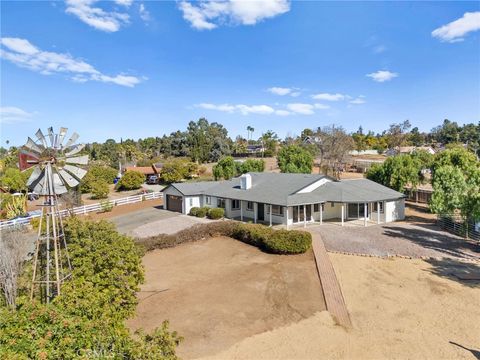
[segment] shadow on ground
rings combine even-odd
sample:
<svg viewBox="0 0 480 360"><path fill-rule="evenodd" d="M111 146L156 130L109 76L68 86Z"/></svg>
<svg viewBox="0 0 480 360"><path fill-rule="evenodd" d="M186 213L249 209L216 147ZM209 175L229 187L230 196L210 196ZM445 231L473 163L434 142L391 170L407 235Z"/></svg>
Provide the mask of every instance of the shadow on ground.
<svg viewBox="0 0 480 360"><path fill-rule="evenodd" d="M408 240L425 248L432 249L441 253L447 256L453 257L473 259L480 259L480 244L467 240L461 238L443 231L434 224L417 224L413 227L391 226L385 226L383 234L387 236Z"/></svg>
<svg viewBox="0 0 480 360"><path fill-rule="evenodd" d="M475 288L480 287L480 263L468 263L452 259L443 259L439 260L435 259L425 260L433 267L427 271L431 273L457 282L465 286Z"/></svg>
<svg viewBox="0 0 480 360"><path fill-rule="evenodd" d="M453 345L457 346L465 350L470 351L473 356L477 359L480 360L480 350L471 349L464 346L455 342L451 341L449 343Z"/></svg>

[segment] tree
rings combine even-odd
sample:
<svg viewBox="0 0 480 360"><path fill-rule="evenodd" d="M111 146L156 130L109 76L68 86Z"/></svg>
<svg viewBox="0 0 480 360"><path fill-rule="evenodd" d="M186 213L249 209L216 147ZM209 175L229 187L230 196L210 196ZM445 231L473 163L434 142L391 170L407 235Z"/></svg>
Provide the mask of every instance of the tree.
<svg viewBox="0 0 480 360"><path fill-rule="evenodd" d="M127 171L118 182L116 185L116 189L119 191L126 190L133 190L138 189L141 187L145 180L145 176L141 173L137 171Z"/></svg>
<svg viewBox="0 0 480 360"><path fill-rule="evenodd" d="M185 159L177 158L176 159L172 159L164 163L160 175L163 182L167 183L171 183L178 182L184 179L191 178L194 174L198 172L198 165Z"/></svg>
<svg viewBox="0 0 480 360"><path fill-rule="evenodd" d="M418 127L414 127L410 132L408 136L408 141L414 146L420 146L424 145L425 141L425 135L422 133L420 133Z"/></svg>
<svg viewBox="0 0 480 360"><path fill-rule="evenodd" d="M409 120L405 120L404 122L391 124L387 133L387 141L389 149L396 149L401 146L405 143L408 136L407 132L411 125Z"/></svg>
<svg viewBox="0 0 480 360"><path fill-rule="evenodd" d="M259 159L248 159L243 162L236 162L236 175L244 174L250 172L263 172L265 168L265 163L263 160Z"/></svg>
<svg viewBox="0 0 480 360"><path fill-rule="evenodd" d="M408 154L400 155L387 158L384 163L372 166L367 172L366 177L371 180L391 188L402 193L405 189L405 185L409 185L414 188L420 184L422 179L421 174L422 165L421 161L417 158Z"/></svg>
<svg viewBox="0 0 480 360"><path fill-rule="evenodd" d="M32 170L22 173L19 169L15 168L7 168L4 173L0 178L0 182L3 187L7 189L11 192L20 192L28 190L26 185L28 178L30 175Z"/></svg>
<svg viewBox="0 0 480 360"><path fill-rule="evenodd" d="M104 199L108 197L109 191L108 183L103 180L104 179L100 179L96 181L95 181L90 184L92 199Z"/></svg>
<svg viewBox="0 0 480 360"><path fill-rule="evenodd" d="M330 167L338 178L339 175L338 171L339 167L339 164L343 163L346 156L354 147L354 142L351 136L347 134L345 130L341 127L332 126L326 126L322 128L318 128L316 132L316 138L315 145L320 156L320 163L325 165L327 172Z"/></svg>
<svg viewBox="0 0 480 360"><path fill-rule="evenodd" d="M471 152L461 147L454 147L441 152L436 155L432 165L432 178L435 180L436 172L439 168L443 166L450 165L458 168L462 171L467 171L473 167L478 166L478 162L475 155Z"/></svg>
<svg viewBox="0 0 480 360"><path fill-rule="evenodd" d="M88 170L87 174L85 176L82 180L82 182L80 186L80 190L84 193L88 193L92 191L92 184L100 180L107 184L113 184L114 180L118 174L117 170L111 167L107 166L96 165L92 165Z"/></svg>
<svg viewBox="0 0 480 360"><path fill-rule="evenodd" d="M283 173L311 173L312 168L313 164L313 156L308 151L301 147L297 145L289 145L281 148L277 156L277 161L279 167Z"/></svg>
<svg viewBox="0 0 480 360"><path fill-rule="evenodd" d="M443 144L458 143L460 136L460 128L458 124L447 119L445 119L442 125L432 129L432 132L436 141Z"/></svg>
<svg viewBox="0 0 480 360"><path fill-rule="evenodd" d="M188 126L187 131L187 142L189 150L189 155L194 162L204 163L205 162L218 160L221 156L230 154L230 145L231 141L228 137L228 132L221 124L214 122L210 124L207 119L201 117L197 122L191 121Z"/></svg>
<svg viewBox="0 0 480 360"><path fill-rule="evenodd" d="M223 158L214 166L212 170L215 180L221 179L222 178L226 180L230 179L236 175L237 168L234 160L232 156L228 156Z"/></svg>

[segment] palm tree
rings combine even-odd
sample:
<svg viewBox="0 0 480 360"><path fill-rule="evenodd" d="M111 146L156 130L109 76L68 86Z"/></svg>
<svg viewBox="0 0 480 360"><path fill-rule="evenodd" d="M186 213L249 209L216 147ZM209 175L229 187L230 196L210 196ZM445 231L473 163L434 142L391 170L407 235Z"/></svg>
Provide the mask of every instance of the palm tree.
<svg viewBox="0 0 480 360"><path fill-rule="evenodd" d="M249 126L247 126L247 141L250 140L250 132L252 132L252 134L254 130L253 127Z"/></svg>

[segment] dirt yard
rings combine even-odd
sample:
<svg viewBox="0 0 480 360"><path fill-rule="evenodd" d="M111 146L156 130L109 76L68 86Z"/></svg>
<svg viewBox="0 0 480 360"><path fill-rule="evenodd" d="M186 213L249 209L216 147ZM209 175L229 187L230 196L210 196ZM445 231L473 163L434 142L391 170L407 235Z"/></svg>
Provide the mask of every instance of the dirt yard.
<svg viewBox="0 0 480 360"><path fill-rule="evenodd" d="M320 312L300 322L242 340L227 350L216 354L211 359L403 359L478 359L480 354L480 309L478 305L480 298L480 282L462 283L445 275L448 271L444 263L428 263L422 260L386 259L330 254L353 322L353 329L347 331L335 325L328 312Z"/></svg>
<svg viewBox="0 0 480 360"><path fill-rule="evenodd" d="M211 355L221 352L245 338L297 322L325 309L324 299L316 270L312 251L302 255L288 256L272 255L264 253L254 247L229 238L220 237L147 253L143 260L146 270L146 282L139 294L140 301L137 310L137 316L129 322L129 326L134 329L142 327L148 331L161 324L162 320L169 319L172 328L180 333L185 339L178 349L178 354L185 359Z"/></svg>

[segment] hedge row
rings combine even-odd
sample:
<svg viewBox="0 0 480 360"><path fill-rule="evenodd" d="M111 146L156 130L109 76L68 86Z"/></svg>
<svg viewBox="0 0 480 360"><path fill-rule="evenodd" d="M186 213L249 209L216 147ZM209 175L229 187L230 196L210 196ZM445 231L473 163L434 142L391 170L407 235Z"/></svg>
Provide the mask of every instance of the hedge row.
<svg viewBox="0 0 480 360"><path fill-rule="evenodd" d="M245 224L232 221L220 221L203 224L197 224L187 229L182 230L174 234L160 234L152 237L137 239L137 243L144 247L146 251L171 247L184 243L196 241L207 238L217 236L227 236L257 247L266 252L278 254L295 254L304 253L311 247L312 239L311 234L305 231L291 230L275 230L266 226L258 224Z"/></svg>
<svg viewBox="0 0 480 360"><path fill-rule="evenodd" d="M211 219L217 220L223 218L225 213L223 208L219 208L199 207L192 207L188 215L195 216L200 218L204 218L206 216Z"/></svg>

